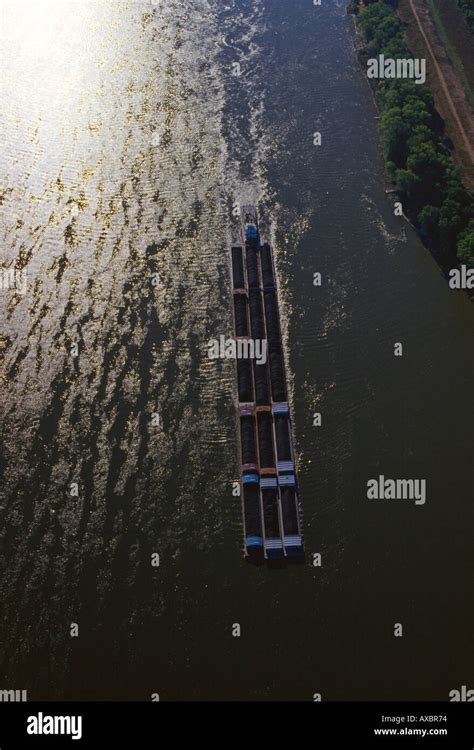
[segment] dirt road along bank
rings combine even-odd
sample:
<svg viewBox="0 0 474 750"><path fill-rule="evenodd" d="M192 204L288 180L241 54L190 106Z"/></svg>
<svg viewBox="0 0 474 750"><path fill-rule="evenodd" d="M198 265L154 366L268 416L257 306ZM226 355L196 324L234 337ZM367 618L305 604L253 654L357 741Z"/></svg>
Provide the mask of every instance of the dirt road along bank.
<svg viewBox="0 0 474 750"><path fill-rule="evenodd" d="M407 25L407 35L409 47L417 57L425 57L427 61L428 82L434 94L437 109L445 121L446 131L454 146L453 157L461 168L466 185L474 190L474 112L470 104L462 82L450 60L437 30L426 0L400 0L398 12L401 18Z"/></svg>

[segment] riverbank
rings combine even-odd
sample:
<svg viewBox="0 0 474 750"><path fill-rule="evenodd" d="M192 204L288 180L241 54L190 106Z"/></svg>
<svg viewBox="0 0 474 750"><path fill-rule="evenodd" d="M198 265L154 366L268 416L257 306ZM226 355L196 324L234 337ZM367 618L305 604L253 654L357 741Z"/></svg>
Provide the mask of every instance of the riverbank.
<svg viewBox="0 0 474 750"><path fill-rule="evenodd" d="M380 133L387 172L406 214L423 240L445 271L458 264L465 264L470 268L474 268L474 197L462 181L460 171L452 157L452 145L446 136L444 124L436 108L433 94L426 84L419 86L413 78L373 78L371 82L381 114ZM406 60L414 57L406 42L406 29L396 11L397 3L384 0L376 0L370 4L350 3L348 11L354 14L359 35L365 42L358 55L365 68L369 59L383 57L387 60Z"/></svg>
<svg viewBox="0 0 474 750"><path fill-rule="evenodd" d="M452 157L461 170L462 180L468 189L474 190L474 91L469 83L468 72L472 67L464 57L464 65L457 50L462 48L461 31L464 30L472 45L473 37L464 24L462 16L455 5L449 4L451 13L448 17L455 16L457 23L456 43L448 38L438 7L433 0L398 0L398 15L405 25L407 42L410 50L418 58L426 58L428 67L427 83L434 96L435 105L445 124L446 134L452 145Z"/></svg>
<svg viewBox="0 0 474 750"><path fill-rule="evenodd" d="M472 106L474 106L474 62L471 51L473 40L474 29L471 31L459 8L456 4L447 4L440 0L428 0L434 22L450 60L463 83Z"/></svg>

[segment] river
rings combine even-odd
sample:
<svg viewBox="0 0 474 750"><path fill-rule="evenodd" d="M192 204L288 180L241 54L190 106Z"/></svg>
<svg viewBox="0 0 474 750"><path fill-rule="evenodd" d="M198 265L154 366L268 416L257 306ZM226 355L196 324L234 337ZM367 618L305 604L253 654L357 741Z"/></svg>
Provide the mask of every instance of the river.
<svg viewBox="0 0 474 750"><path fill-rule="evenodd" d="M0 509L0 688L28 689L29 699L149 699L154 692L163 700L308 700L421 699L444 700L472 676L474 607L468 584L474 574L472 440L473 311L466 294L450 289L436 264L386 194L373 96L357 61L355 31L343 0L324 0L320 8L308 0L39 0L35 3L3 2L2 148L0 152L2 267L21 270L27 291L1 289L1 402L3 449ZM241 506L231 489L238 476L233 363L207 358L207 339L231 332L228 246L238 232L233 207L258 202L264 233L274 242L282 292L286 345L291 375L307 565L273 570L243 562ZM379 476L426 479L427 501L367 500L367 480ZM403 638L394 637L394 623L403 624ZM393 356L396 342L403 343L403 357ZM321 412L322 426L313 427L313 413ZM234 623L240 623L241 638L231 636Z"/></svg>

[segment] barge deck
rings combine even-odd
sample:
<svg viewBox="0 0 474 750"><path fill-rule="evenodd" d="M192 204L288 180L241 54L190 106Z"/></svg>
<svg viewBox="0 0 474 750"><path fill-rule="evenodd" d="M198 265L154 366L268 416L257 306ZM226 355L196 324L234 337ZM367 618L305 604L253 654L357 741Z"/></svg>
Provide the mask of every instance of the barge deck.
<svg viewBox="0 0 474 750"><path fill-rule="evenodd" d="M256 561L260 559L274 560L287 558L302 559L304 555L299 512L299 498L291 417L289 405L285 362L281 331L277 278L272 249L268 243L261 244L256 209L251 205L242 208L243 244L231 247L234 334L236 338L259 340L265 343L267 355L264 362L248 359L237 359L238 411L240 443L240 475L244 533L244 549L246 558Z"/></svg>

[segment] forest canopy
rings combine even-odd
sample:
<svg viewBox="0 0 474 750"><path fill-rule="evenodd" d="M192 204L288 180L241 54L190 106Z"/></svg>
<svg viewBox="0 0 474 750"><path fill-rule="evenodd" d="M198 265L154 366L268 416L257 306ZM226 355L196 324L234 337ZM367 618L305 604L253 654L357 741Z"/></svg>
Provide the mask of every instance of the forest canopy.
<svg viewBox="0 0 474 750"><path fill-rule="evenodd" d="M460 171L453 161L443 130L443 124L435 108L433 96L428 88L409 79L386 79L376 82L376 94L382 113L380 126L382 143L387 168L399 194L422 237L431 245L442 262L451 263L456 260L474 268L474 199L462 182ZM386 58L412 58L405 39L404 27L395 10L396 3L392 0L366 0L363 4L357 6L357 20L365 38L366 46L363 53L365 60L382 55Z"/></svg>

